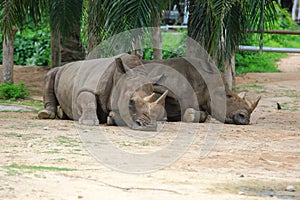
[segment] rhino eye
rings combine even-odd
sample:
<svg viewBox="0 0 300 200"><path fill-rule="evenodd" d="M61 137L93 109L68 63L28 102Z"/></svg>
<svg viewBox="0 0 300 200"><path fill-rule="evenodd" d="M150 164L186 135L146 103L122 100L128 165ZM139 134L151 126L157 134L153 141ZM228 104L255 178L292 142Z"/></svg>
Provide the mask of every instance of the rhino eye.
<svg viewBox="0 0 300 200"><path fill-rule="evenodd" d="M135 103L135 101L131 99L129 102L129 105L134 105Z"/></svg>

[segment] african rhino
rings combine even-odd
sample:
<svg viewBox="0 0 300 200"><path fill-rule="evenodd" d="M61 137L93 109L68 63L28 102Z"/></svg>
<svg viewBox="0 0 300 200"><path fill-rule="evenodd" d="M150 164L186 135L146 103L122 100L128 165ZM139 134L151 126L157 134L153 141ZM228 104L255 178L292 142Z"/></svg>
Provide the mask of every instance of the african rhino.
<svg viewBox="0 0 300 200"><path fill-rule="evenodd" d="M183 58L170 58L172 59L145 61L147 60L142 61L146 68L150 77L155 76L163 72L167 77L164 81L158 85L154 85L154 91L159 94L161 94L168 89L169 91L166 99L165 100L165 107L167 115L167 119L170 121L178 121L182 120L188 122L202 122L206 120L207 113L218 120L225 123L245 125L250 123L250 118L251 114L258 104L260 97L252 104L247 101L244 96L242 97L233 92L225 85L216 67L212 67L213 64L208 60L203 59ZM173 87L176 92L172 91L169 87ZM187 84L183 82L186 80ZM156 66L161 65L161 67Z"/></svg>
<svg viewBox="0 0 300 200"><path fill-rule="evenodd" d="M57 114L57 106L59 105L65 115L71 119L78 120L80 124L91 125L98 125L107 121L108 113L113 110L114 112L119 113L126 125L133 129L142 130L155 130L157 125L155 118L150 112L154 107L163 104L166 94L157 101L153 102L153 82L161 78L161 75L153 79L149 80L139 57L127 54L122 54L111 58L106 58L80 61L69 63L61 67L54 68L48 72L45 78L44 99L44 109L38 112L38 117L41 119L55 118Z"/></svg>

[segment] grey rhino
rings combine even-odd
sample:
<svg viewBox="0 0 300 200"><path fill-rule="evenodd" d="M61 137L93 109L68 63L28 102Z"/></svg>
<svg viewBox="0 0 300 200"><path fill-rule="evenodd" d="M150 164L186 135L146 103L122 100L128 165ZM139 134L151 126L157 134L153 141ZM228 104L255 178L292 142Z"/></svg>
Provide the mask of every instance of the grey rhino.
<svg viewBox="0 0 300 200"><path fill-rule="evenodd" d="M139 57L127 54L123 54L110 58L106 58L80 61L69 63L61 67L54 68L48 72L45 78L44 99L44 109L38 112L39 119L52 119L56 117L57 113L57 107L59 105L64 115L71 119L78 120L80 124L91 125L96 125L107 122L108 113L113 110L114 112L119 113L126 125L133 129L142 130L156 130L157 125L155 120L156 116L151 115L150 110L164 103L164 97L159 101L153 102L153 84L156 80L149 80ZM162 76L157 76L157 80Z"/></svg>
<svg viewBox="0 0 300 200"><path fill-rule="evenodd" d="M233 124L246 125L250 123L250 118L251 114L258 104L260 97L252 104L247 101L244 96L240 96L230 90L227 86L223 84L223 80L219 73L217 68L211 66L213 65L209 60L201 59L185 58L181 57L161 60L146 60L142 61L146 68L150 77L163 73L168 77L159 85L154 85L154 91L159 94L161 94L168 89L169 91L165 103L166 114L169 121L178 121L182 120L188 122L203 122L206 120L207 114L211 114L211 116L222 122ZM185 79L189 83L187 84L183 83ZM197 69L201 68L200 73ZM195 66L199 66L196 70ZM160 65L162 67L156 67Z"/></svg>

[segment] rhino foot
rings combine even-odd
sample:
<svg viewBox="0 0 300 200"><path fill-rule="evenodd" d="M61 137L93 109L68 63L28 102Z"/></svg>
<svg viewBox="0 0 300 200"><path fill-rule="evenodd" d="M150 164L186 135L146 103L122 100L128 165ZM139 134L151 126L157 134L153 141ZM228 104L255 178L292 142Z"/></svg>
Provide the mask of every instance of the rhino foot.
<svg viewBox="0 0 300 200"><path fill-rule="evenodd" d="M79 121L80 124L91 126L95 126L99 125L99 120L97 119L84 119L80 118Z"/></svg>
<svg viewBox="0 0 300 200"><path fill-rule="evenodd" d="M41 119L54 119L55 117L55 113L52 111L45 109L44 109L38 112L38 118Z"/></svg>
<svg viewBox="0 0 300 200"><path fill-rule="evenodd" d="M186 122L204 122L207 118L207 113L202 111L198 111L192 108L187 108L183 116L183 121Z"/></svg>
<svg viewBox="0 0 300 200"><path fill-rule="evenodd" d="M79 119L79 123L85 125L94 126L99 125L99 121L95 112L93 109L89 109L85 111Z"/></svg>
<svg viewBox="0 0 300 200"><path fill-rule="evenodd" d="M200 118L199 122L205 122L207 120L208 114L206 112L202 111L200 111Z"/></svg>
<svg viewBox="0 0 300 200"><path fill-rule="evenodd" d="M116 113L112 111L110 111L107 117L107 122L105 123L109 126L111 126L116 125L115 118Z"/></svg>

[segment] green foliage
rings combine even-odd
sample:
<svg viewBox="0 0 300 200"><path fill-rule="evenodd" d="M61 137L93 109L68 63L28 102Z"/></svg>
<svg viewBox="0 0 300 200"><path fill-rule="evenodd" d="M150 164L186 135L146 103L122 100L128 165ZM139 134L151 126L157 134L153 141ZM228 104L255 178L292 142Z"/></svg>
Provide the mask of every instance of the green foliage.
<svg viewBox="0 0 300 200"><path fill-rule="evenodd" d="M18 65L37 66L48 66L50 62L50 30L47 24L42 23L36 27L35 26L32 20L29 19L26 25L22 26L25 27L16 33L14 44L14 64ZM1 56L2 54L2 44L0 50ZM2 42L2 36L0 33L0 39ZM0 63L2 63L2 56L0 58Z"/></svg>
<svg viewBox="0 0 300 200"><path fill-rule="evenodd" d="M15 40L15 47L14 60L16 64L23 65L31 66L35 65L40 66L48 66L50 62L50 31L49 26L44 24L40 25L35 29L33 22L30 22L26 28L20 32L17 33Z"/></svg>
<svg viewBox="0 0 300 200"><path fill-rule="evenodd" d="M0 84L0 99L4 99L8 100L8 99L12 100L21 99L26 99L24 98L28 97L29 93L24 87L24 82L19 82L19 84L18 85L12 84Z"/></svg>
<svg viewBox="0 0 300 200"><path fill-rule="evenodd" d="M198 42L203 46L216 62L222 63L224 61L229 60L239 44L245 39L247 33L243 30L248 30L254 27L261 27L262 17L262 13L264 13L265 19L268 23L272 23L275 19L276 15L276 8L275 10L276 1L272 0L261 0L243 1L229 0L225 1L221 0L200 0L196 1L190 1L189 30L189 36Z"/></svg>
<svg viewBox="0 0 300 200"><path fill-rule="evenodd" d="M186 50L186 44L187 32L185 29L184 31L174 32L162 32L162 49L163 59L166 59L176 57L181 57L185 56ZM147 48L145 49L144 50L144 59L147 60L152 60L153 58L153 48Z"/></svg>

